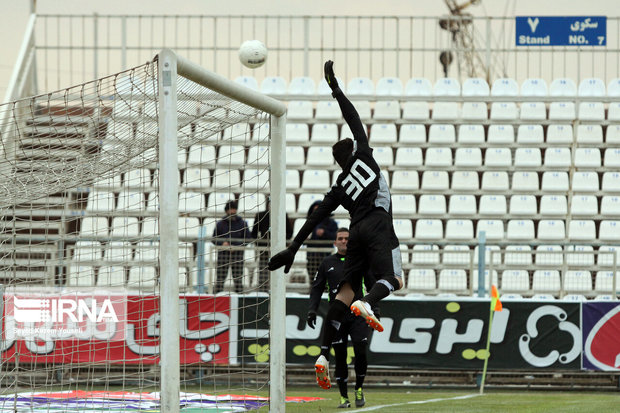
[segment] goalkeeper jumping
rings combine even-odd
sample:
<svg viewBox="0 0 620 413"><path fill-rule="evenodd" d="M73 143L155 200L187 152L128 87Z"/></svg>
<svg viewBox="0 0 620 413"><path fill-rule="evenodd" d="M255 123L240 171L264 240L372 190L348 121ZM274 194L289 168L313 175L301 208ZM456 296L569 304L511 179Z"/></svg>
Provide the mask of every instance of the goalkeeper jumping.
<svg viewBox="0 0 620 413"><path fill-rule="evenodd" d="M308 218L289 247L272 257L269 262L269 270L273 271L284 266L285 273L289 272L296 253L316 225L341 205L350 212L350 234L344 267L344 280L339 284L337 296L330 305L323 328L321 354L315 363L317 381L320 387L327 389L331 387L328 364L330 347L343 319L349 311L364 318L367 324L379 332L383 331L382 325L372 310L378 302L394 291L402 288L402 264L399 243L393 228L391 198L388 186L373 156L364 127L355 108L340 89L333 71L333 61L327 61L324 66L325 79L332 90L332 95L338 102L344 118L351 130L354 140L347 138L339 141L332 146L333 156L342 170L335 184L325 196L322 202ZM361 299L353 302L354 292L360 290L363 276L369 272L374 273L377 281L368 294Z"/></svg>

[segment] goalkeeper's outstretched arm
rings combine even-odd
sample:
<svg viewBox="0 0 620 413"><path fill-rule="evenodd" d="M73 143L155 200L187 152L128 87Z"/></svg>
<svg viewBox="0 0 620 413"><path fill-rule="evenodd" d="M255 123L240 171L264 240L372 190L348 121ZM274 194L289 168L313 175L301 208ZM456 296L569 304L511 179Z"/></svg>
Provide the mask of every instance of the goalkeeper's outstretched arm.
<svg viewBox="0 0 620 413"><path fill-rule="evenodd" d="M344 118L350 128L354 138L358 146L363 145L368 146L368 140L365 129L362 123L358 113L354 106L344 94L340 88L333 71L333 61L330 60L325 63L324 68L325 77L326 81L332 90L332 95L338 102Z"/></svg>

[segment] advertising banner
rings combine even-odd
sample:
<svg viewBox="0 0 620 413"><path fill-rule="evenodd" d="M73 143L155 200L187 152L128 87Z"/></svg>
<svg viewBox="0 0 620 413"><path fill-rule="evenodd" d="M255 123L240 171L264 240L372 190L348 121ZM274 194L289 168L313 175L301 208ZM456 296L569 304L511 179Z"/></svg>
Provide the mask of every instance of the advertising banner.
<svg viewBox="0 0 620 413"><path fill-rule="evenodd" d="M584 349L583 354L583 368L589 370L618 371L620 366L620 304L612 302L588 302L583 304L582 311L583 326L582 330L583 334Z"/></svg>
<svg viewBox="0 0 620 413"><path fill-rule="evenodd" d="M14 362L18 353L20 362L49 363L88 363L99 362L131 364L154 364L159 362L159 339L162 332L160 328L159 297L153 296L96 293L36 294L16 294L4 295L3 333L0 348L3 361ZM195 296L181 296L180 301L180 334L181 364L188 364L205 362L229 364L231 337L236 337L237 331L231 331L231 318L238 313L231 310L231 297Z"/></svg>
<svg viewBox="0 0 620 413"><path fill-rule="evenodd" d="M370 340L368 358L370 365L416 368L465 369L481 369L484 360L490 309L489 301L466 300L460 301L430 300L415 300L400 298L392 298L381 301L381 318L385 331L381 333L373 332ZM491 339L489 369L521 370L546 369L579 370L581 365L582 340L580 326L580 303L564 302L545 303L529 301L506 301L503 311L495 313ZM322 302L315 329L310 329L305 322L309 300L304 297L288 297L287 302L286 331L288 364L313 364L320 351L320 335L328 303ZM249 345L239 344L239 354L250 362L268 362L268 321L258 324L252 338L258 340ZM257 307L247 305L244 312L253 312ZM245 319L253 319L256 314L246 314ZM353 356L352 345L349 349L349 362Z"/></svg>

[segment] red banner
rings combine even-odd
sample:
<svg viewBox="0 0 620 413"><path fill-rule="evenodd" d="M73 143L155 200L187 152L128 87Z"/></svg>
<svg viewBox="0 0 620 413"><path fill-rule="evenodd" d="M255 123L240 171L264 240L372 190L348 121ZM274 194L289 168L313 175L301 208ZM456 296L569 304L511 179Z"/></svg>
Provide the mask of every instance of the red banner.
<svg viewBox="0 0 620 413"><path fill-rule="evenodd" d="M159 362L159 337L167 332L160 330L159 296L108 295L112 304L108 304L108 313L101 299L97 304L92 304L93 296L84 301L81 296L72 301L64 296L38 295L39 303L32 299L33 294L29 293L27 299L17 294L5 294L5 302L2 327L3 331L0 349L3 362L14 362L18 354L20 363L94 363L99 362L125 364L154 364ZM231 338L232 317L230 297L196 296L180 296L180 364L208 363L231 364ZM124 300L122 313L119 306L120 296Z"/></svg>

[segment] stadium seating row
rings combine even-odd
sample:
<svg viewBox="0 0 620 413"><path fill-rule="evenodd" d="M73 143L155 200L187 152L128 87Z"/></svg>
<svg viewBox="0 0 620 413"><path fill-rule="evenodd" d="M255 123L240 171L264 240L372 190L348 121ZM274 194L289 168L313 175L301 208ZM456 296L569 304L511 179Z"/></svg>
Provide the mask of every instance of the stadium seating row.
<svg viewBox="0 0 620 413"><path fill-rule="evenodd" d="M572 191L578 193L602 191L606 194L612 195L620 192L620 172L601 172L601 179L598 172L585 170L573 172L572 179L567 171L557 171L515 170L510 173L505 170L489 170L482 172L474 170L426 170L421 172L421 177L416 170L399 169L389 172L384 169L382 173L388 185L397 192L422 190L435 191L475 192L481 190L494 193L508 191L522 192L539 191L554 193ZM245 170L242 182L240 170L214 170L195 168L188 168L183 172L183 182L179 174L179 180L182 189L192 190L207 189L216 189L223 193L209 191L211 200L207 201L207 207L215 206L231 198L231 193L244 191L242 198L254 196L255 192L266 192L269 188L266 171L250 169ZM117 209L144 209L142 192L148 192L146 210L156 210L158 199L156 188L144 183L131 185L132 181L124 181L127 189L123 190L118 176L116 186L110 181L97 183L89 195L86 208L93 210L115 210L114 195L105 191L120 191ZM299 189L327 191L339 175L338 171L330 171L323 169L309 169L302 171L286 169L287 191L294 191ZM195 195L180 195L186 199ZM252 202L251 197L242 202ZM560 168L556 163L553 168Z"/></svg>
<svg viewBox="0 0 620 413"><path fill-rule="evenodd" d="M342 80L338 79L340 85L351 96L471 96L533 96L544 97L548 96L613 97L620 97L620 79L613 79L606 85L602 79L594 78L587 78L580 81L578 87L575 81L569 78L555 78L548 87L546 80L536 78L529 78L523 81L520 87L516 80L511 78L502 78L496 79L490 88L486 80L481 78L466 78L462 85L457 79L448 77L439 79L433 84L427 78L411 78L405 84L397 77L381 77L376 84L369 78L358 77L350 80L345 84ZM317 85L313 78L306 77L295 77L288 83L283 77L273 76L264 78L259 86L258 81L252 76L241 76L234 80L247 87L267 94L286 95L331 95L331 90L323 79Z"/></svg>
<svg viewBox="0 0 620 413"><path fill-rule="evenodd" d="M434 102L431 109L429 102L411 101L405 102L401 105L397 100L376 102L372 109L369 101L352 101L363 121L373 120L378 121L426 121L430 119L438 121L484 121L488 120L505 122L512 121L572 121L577 119L583 121L606 121L615 122L620 121L620 102L611 102L606 110L604 102L581 102L577 105L573 102L551 102L548 107L544 102L494 102L490 104L490 111L486 102ZM320 101L316 103L316 110L313 102L309 100L293 100L288 102L287 119L295 121L336 121L343 119L340 110L336 103L329 101Z"/></svg>
<svg viewBox="0 0 620 413"><path fill-rule="evenodd" d="M578 293L590 295L596 292L603 292L610 293L613 289L613 282L614 276L613 271L597 271L593 279L591 272L570 270L565 272L562 284L559 270L535 270L530 278L530 274L524 270L504 270L499 278L497 271L492 271L493 284L498 285L503 292L509 292L531 294L537 292L557 294L563 285L564 291L571 293ZM467 291L469 278L466 270L460 269L448 269L440 270L438 276L434 269L412 269L408 271L406 284L409 289L422 292L436 290L437 288L442 291ZM478 271L474 270L470 282L475 291L478 287ZM485 271L485 285L488 285L489 272Z"/></svg>
<svg viewBox="0 0 620 413"><path fill-rule="evenodd" d="M67 284L71 286L78 286L123 287L142 289L154 289L158 279L155 266L130 266L128 270L124 267L119 265L103 265L96 270L93 266L74 263L68 267L67 276ZM179 266L179 286L183 288L193 284L187 279L191 276L188 268Z"/></svg>

